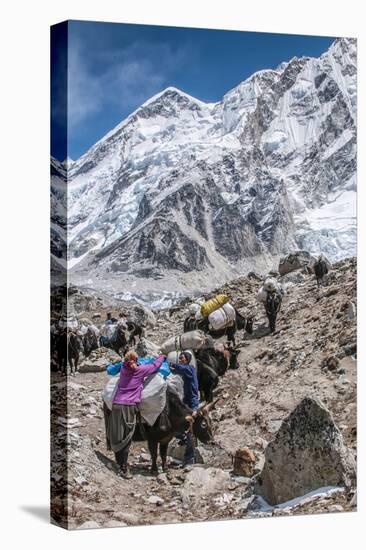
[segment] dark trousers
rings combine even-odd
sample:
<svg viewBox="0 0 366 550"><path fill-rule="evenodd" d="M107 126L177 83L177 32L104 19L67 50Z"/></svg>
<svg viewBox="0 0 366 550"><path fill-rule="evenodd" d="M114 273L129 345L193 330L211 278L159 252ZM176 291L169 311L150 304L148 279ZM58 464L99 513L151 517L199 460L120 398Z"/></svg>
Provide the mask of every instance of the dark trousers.
<svg viewBox="0 0 366 550"><path fill-rule="evenodd" d="M115 460L118 465L123 469L127 468L129 450L131 445L131 441L123 450L116 452L115 453Z"/></svg>
<svg viewBox="0 0 366 550"><path fill-rule="evenodd" d="M191 464L195 463L194 462L194 439L192 434L191 431L187 431L177 437L178 440L182 442L186 446L185 450L184 459L184 465Z"/></svg>

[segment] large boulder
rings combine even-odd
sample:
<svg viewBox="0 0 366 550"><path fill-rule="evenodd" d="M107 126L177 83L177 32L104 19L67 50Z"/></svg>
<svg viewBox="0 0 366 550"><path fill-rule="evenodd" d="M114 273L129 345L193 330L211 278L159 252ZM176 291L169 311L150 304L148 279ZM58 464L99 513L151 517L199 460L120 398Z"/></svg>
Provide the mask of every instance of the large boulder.
<svg viewBox="0 0 366 550"><path fill-rule="evenodd" d="M310 272L314 271L313 270L313 266L316 260L311 254L305 251L295 251L280 259L279 266L278 270L281 276L283 276L299 269L306 269Z"/></svg>
<svg viewBox="0 0 366 550"><path fill-rule="evenodd" d="M202 467L195 467L187 475L184 483L183 494L183 500L186 495L191 501L193 497L200 498L203 496L219 494L228 489L231 479L229 472L223 471L222 469L210 467L206 469Z"/></svg>
<svg viewBox="0 0 366 550"><path fill-rule="evenodd" d="M275 437L266 447L264 467L258 478L256 486L256 492L264 497L267 502L274 505L287 501L321 487L332 486L351 486L355 477L355 464L343 442L342 436L330 413L317 398L305 397L287 418L283 422Z"/></svg>
<svg viewBox="0 0 366 550"><path fill-rule="evenodd" d="M98 372L104 372L109 364L114 363L121 360L121 357L117 353L110 349L103 347L101 347L91 352L88 358L83 357L79 363L79 372L83 373Z"/></svg>

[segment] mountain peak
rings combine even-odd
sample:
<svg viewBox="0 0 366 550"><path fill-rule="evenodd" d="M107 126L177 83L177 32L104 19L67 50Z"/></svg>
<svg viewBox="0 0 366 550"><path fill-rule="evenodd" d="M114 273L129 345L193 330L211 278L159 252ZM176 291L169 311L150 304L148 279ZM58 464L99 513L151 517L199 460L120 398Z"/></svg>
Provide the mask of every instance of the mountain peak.
<svg viewBox="0 0 366 550"><path fill-rule="evenodd" d="M204 106L208 105L204 102L177 88L173 86L169 86L160 92L154 95L141 105L140 109L156 103L161 100L165 100L177 102L178 101L182 101L186 103L193 103Z"/></svg>
<svg viewBox="0 0 366 550"><path fill-rule="evenodd" d="M71 166L74 162L74 160L69 156L67 156L62 162L63 166L65 166L67 168L71 167Z"/></svg>

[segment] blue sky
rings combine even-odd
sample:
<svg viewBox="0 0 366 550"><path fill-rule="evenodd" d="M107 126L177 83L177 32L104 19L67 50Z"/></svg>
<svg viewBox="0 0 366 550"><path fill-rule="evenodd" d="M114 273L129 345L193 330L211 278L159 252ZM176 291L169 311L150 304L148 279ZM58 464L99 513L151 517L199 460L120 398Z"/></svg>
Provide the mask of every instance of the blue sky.
<svg viewBox="0 0 366 550"><path fill-rule="evenodd" d="M53 28L53 39L56 46L52 53L52 92L51 96L52 116L51 154L60 160L64 160L66 153L75 160L84 153L96 142L146 100L168 86L174 86L204 101L219 101L226 92L258 70L277 67L282 61L287 61L296 56L318 56L328 49L334 38L234 31L211 30L124 24L71 21ZM68 143L66 152L65 139L66 102L61 98L66 75L66 65L68 69ZM65 51L68 37L67 56Z"/></svg>

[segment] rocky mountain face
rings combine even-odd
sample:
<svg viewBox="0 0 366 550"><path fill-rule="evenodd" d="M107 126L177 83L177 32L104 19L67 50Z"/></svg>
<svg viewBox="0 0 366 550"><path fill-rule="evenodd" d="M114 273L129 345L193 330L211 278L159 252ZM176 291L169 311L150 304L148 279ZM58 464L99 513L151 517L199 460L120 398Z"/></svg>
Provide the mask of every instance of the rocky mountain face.
<svg viewBox="0 0 366 550"><path fill-rule="evenodd" d="M52 249L56 262L65 263L65 241L68 246L68 267L72 281L97 286L110 286L138 296L148 293L147 302L155 292L161 294L172 289L184 295L191 288L207 288L254 268L260 271L271 267L280 254L299 248L315 253L323 251L332 261L354 255L356 247L355 206L356 172L356 42L352 39L339 39L319 58L295 58L273 70L260 71L230 91L218 103L206 104L175 88L168 88L150 99L76 161L52 162L52 194L53 200ZM68 211L65 225L66 194Z"/></svg>

